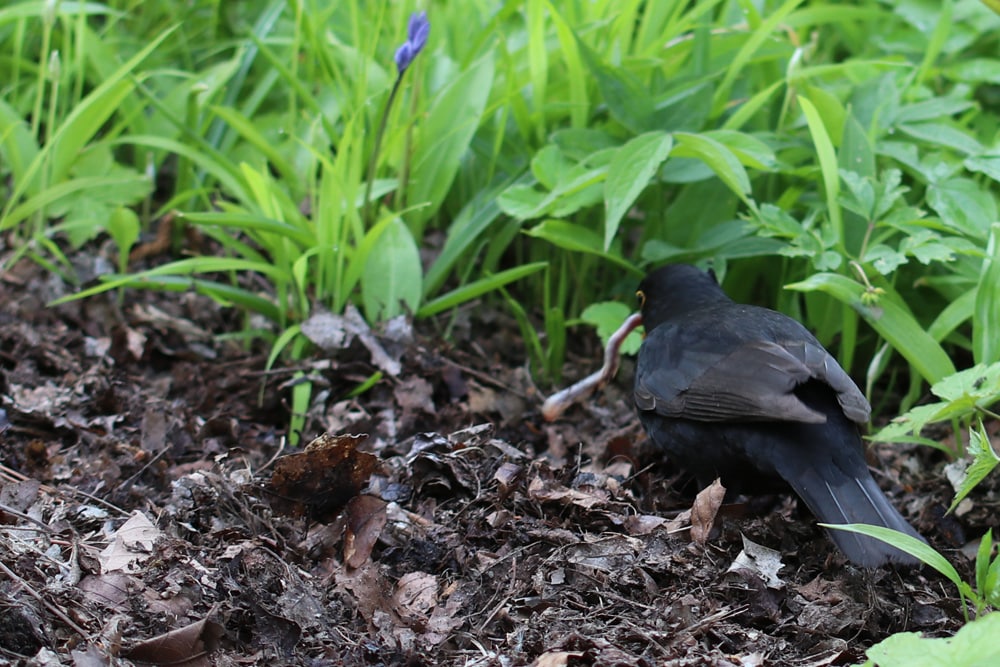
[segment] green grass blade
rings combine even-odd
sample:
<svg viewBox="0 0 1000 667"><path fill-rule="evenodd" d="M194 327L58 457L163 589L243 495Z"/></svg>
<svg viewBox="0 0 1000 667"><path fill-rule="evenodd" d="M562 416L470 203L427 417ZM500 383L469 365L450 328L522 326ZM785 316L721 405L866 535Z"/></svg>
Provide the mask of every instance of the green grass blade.
<svg viewBox="0 0 1000 667"><path fill-rule="evenodd" d="M519 280L543 269L548 266L548 262L535 262L503 271L471 282L453 290L424 304L417 312L417 317L428 317L453 308L473 299L498 289L514 281Z"/></svg>

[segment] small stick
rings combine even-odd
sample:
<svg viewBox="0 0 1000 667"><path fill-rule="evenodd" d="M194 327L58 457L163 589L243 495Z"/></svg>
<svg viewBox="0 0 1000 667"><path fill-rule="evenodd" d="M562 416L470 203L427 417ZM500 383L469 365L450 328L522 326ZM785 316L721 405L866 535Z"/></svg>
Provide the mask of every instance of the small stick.
<svg viewBox="0 0 1000 667"><path fill-rule="evenodd" d="M619 351L622 343L628 334L642 324L641 314L635 313L628 317L618 330L610 337L604 352L604 362L601 369L569 387L554 394L545 401L542 407L542 415L546 421L553 421L558 418L574 403L581 401L597 389L608 383L615 375L619 366Z"/></svg>

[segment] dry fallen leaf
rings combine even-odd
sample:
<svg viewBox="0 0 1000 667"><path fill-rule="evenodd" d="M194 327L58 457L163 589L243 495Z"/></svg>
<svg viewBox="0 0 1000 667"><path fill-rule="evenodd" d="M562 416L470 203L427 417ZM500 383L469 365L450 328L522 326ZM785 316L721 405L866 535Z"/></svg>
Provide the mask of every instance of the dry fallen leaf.
<svg viewBox="0 0 1000 667"><path fill-rule="evenodd" d="M751 572L764 582L768 588L781 589L785 587L785 582L778 576L778 572L783 566L780 552L750 541L746 536L742 536L743 542L743 549L731 565L728 572L732 572L740 570Z"/></svg>
<svg viewBox="0 0 1000 667"><path fill-rule="evenodd" d="M717 478L713 483L701 491L696 497L691 509L691 540L700 545L704 545L707 541L716 519L718 511L722 504L726 491L726 489Z"/></svg>
<svg viewBox="0 0 1000 667"><path fill-rule="evenodd" d="M359 567L367 561L378 538L387 522L386 502L373 496L359 495L349 501L346 509L347 521L344 539L344 560L347 565L353 568Z"/></svg>
<svg viewBox="0 0 1000 667"><path fill-rule="evenodd" d="M136 564L151 558L154 542L162 536L160 532L143 513L136 511L131 516L116 532L112 541L101 553L99 557L102 575L116 570L129 571Z"/></svg>
<svg viewBox="0 0 1000 667"><path fill-rule="evenodd" d="M191 667L207 666L213 664L208 658L208 653L216 649L220 638L224 631L222 627L206 618L183 627L141 642L122 654L128 659L152 664Z"/></svg>

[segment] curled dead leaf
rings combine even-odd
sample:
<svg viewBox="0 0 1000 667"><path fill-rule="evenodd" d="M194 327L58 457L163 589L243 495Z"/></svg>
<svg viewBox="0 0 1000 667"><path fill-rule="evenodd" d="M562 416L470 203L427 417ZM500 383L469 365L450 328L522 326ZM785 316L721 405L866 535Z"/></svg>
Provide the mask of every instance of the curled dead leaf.
<svg viewBox="0 0 1000 667"><path fill-rule="evenodd" d="M285 456L278 459L271 479L265 488L269 495L270 503L275 512L297 517L308 515L312 519L322 523L332 520L353 497L357 496L365 486L378 465L379 459L372 454L359 451L356 447L367 439L368 435L338 435L324 434L312 441L303 452Z"/></svg>
<svg viewBox="0 0 1000 667"><path fill-rule="evenodd" d="M704 545L708 539L725 496L726 490L718 478L713 483L701 491L696 497L691 509L691 540L700 545Z"/></svg>

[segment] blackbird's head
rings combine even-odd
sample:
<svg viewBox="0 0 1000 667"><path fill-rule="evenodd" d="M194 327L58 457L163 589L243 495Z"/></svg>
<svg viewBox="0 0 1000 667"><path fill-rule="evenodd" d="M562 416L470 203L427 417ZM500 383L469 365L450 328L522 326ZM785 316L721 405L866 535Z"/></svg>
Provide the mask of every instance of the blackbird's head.
<svg viewBox="0 0 1000 667"><path fill-rule="evenodd" d="M640 283L637 293L639 299L644 328L649 331L665 321L713 303L730 301L717 282L713 272L705 272L688 264L671 264L652 271Z"/></svg>

